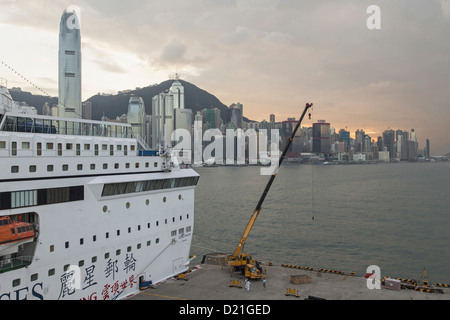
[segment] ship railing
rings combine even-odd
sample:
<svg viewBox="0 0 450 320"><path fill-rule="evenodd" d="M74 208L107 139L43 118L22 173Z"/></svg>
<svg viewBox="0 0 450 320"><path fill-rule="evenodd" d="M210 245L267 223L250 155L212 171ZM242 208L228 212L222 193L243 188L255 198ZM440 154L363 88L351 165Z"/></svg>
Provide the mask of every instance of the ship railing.
<svg viewBox="0 0 450 320"><path fill-rule="evenodd" d="M33 256L23 255L25 256L20 256L12 258L0 258L0 273L3 273L12 270L18 269L30 265L33 259Z"/></svg>
<svg viewBox="0 0 450 320"><path fill-rule="evenodd" d="M23 132L47 134L72 135L79 136L91 136L117 138L133 138L133 134L131 125L103 121L103 122L98 121L78 119L59 118L44 116L24 114L6 113L1 125L0 130L10 132Z"/></svg>

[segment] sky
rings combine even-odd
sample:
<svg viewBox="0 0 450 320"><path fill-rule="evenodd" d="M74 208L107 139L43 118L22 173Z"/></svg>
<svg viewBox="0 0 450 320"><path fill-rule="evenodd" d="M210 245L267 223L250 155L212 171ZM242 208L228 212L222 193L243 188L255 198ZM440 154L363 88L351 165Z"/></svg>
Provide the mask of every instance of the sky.
<svg viewBox="0 0 450 320"><path fill-rule="evenodd" d="M425 148L425 139L430 139L432 156L450 152L450 135L448 131L450 116L450 0L313 0L126 0L71 0L0 0L0 60L12 67L48 94L58 96L58 37L61 15L66 8L75 4L80 8L83 66L83 101L100 92L109 93L160 83L177 73L184 79L213 94L227 106L240 101L244 106L244 116L256 121L269 120L269 115L274 113L278 122L294 116L298 119L306 103L314 102L313 121L326 120L337 130L346 128L353 133L361 128L375 140L386 129L415 130L421 148ZM8 79L8 87L20 87L24 90L42 94L0 63L0 77ZM379 17L368 9L372 4L380 7ZM379 29L368 28L368 21L378 23Z"/></svg>

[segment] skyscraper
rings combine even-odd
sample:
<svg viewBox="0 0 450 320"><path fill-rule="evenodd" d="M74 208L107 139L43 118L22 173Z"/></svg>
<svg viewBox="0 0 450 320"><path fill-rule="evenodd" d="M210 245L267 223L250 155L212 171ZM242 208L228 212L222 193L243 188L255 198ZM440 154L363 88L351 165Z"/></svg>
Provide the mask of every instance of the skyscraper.
<svg viewBox="0 0 450 320"><path fill-rule="evenodd" d="M146 122L145 105L144 100L140 97L130 97L129 104L127 116L127 121L132 127L133 133L138 137L145 140L145 120Z"/></svg>
<svg viewBox="0 0 450 320"><path fill-rule="evenodd" d="M392 159L396 157L396 154L394 146L395 146L395 134L394 130L390 129L388 129L383 132L383 135L384 147L386 147L389 152L390 159Z"/></svg>
<svg viewBox="0 0 450 320"><path fill-rule="evenodd" d="M80 26L78 14L75 10L66 9L61 18L59 40L59 116L70 118L82 118L81 69L81 47Z"/></svg>
<svg viewBox="0 0 450 320"><path fill-rule="evenodd" d="M330 153L330 147L331 149L330 140L330 123L326 123L325 120L319 120L318 122L313 124L313 152L316 153L321 153L326 154Z"/></svg>

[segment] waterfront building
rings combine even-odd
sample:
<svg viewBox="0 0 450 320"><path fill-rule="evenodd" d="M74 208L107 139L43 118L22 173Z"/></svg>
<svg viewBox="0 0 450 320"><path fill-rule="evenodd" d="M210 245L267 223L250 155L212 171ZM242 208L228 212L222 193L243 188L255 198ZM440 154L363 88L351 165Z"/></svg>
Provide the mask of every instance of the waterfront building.
<svg viewBox="0 0 450 320"><path fill-rule="evenodd" d="M394 130L390 129L388 129L383 132L383 139L384 145L389 153L391 159L395 158L396 155L395 150L395 134Z"/></svg>
<svg viewBox="0 0 450 320"><path fill-rule="evenodd" d="M145 109L145 105L144 101L142 97L131 97L129 101L128 111L127 116L127 123L131 125L134 133L139 139L145 139L145 126L146 118Z"/></svg>
<svg viewBox="0 0 450 320"><path fill-rule="evenodd" d="M61 18L60 24L59 45L59 117L82 119L82 100L81 83L82 79L81 70L81 41L79 21L76 11L69 11L65 10Z"/></svg>
<svg viewBox="0 0 450 320"><path fill-rule="evenodd" d="M324 120L319 120L318 122L313 124L313 152L316 153L329 154L330 152L331 145L330 144L330 123L326 123L326 121Z"/></svg>

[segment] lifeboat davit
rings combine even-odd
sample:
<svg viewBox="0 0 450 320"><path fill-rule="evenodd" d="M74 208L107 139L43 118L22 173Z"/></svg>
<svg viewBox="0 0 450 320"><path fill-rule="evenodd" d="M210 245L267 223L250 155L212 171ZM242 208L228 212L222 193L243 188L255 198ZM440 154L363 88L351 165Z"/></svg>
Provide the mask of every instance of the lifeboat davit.
<svg viewBox="0 0 450 320"><path fill-rule="evenodd" d="M20 246L26 243L34 241L35 236L35 232L33 226L29 223L13 221L9 216L0 217L0 256L9 255L20 251Z"/></svg>

